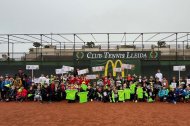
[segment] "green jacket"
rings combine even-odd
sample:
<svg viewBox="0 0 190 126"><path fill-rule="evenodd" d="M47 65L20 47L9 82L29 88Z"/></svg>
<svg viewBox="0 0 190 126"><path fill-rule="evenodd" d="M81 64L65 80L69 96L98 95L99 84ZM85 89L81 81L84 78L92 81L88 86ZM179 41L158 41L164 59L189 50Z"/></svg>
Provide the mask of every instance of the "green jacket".
<svg viewBox="0 0 190 126"><path fill-rule="evenodd" d="M125 88L127 89L124 89L125 96L125 100L130 100L131 92L130 88Z"/></svg>
<svg viewBox="0 0 190 126"><path fill-rule="evenodd" d="M136 84L134 83L130 85L131 94L135 94L135 92Z"/></svg>
<svg viewBox="0 0 190 126"><path fill-rule="evenodd" d="M143 97L143 88L141 87L137 87L137 92L136 90L137 94L137 98L142 99Z"/></svg>

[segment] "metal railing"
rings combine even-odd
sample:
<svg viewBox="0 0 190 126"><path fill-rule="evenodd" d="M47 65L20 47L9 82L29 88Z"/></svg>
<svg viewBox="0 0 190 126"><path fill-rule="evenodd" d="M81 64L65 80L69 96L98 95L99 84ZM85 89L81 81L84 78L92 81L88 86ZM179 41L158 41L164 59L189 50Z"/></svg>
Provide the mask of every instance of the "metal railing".
<svg viewBox="0 0 190 126"><path fill-rule="evenodd" d="M152 32L150 33L69 33L61 34L57 33L45 34L0 34L0 61L42 61L48 57L56 60L55 56L56 57L62 58L67 58L72 57L72 53L78 51L153 51L151 50L157 51L161 51L161 60L167 59L168 60L189 60L190 51L189 40L189 36L190 32ZM40 44L39 48L32 45L36 42ZM89 42L93 42L94 46L89 48ZM48 45L50 45L54 48L47 48ZM157 45L160 43L164 43L164 45Z"/></svg>

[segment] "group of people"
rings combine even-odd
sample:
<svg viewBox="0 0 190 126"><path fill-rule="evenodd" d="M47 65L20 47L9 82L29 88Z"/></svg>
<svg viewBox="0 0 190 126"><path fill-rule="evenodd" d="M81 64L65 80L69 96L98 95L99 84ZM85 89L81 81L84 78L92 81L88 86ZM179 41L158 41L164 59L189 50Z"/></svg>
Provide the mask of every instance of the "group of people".
<svg viewBox="0 0 190 126"><path fill-rule="evenodd" d="M153 76L147 77L138 76L129 74L125 77L118 75L117 77L113 77L111 73L109 76L98 76L96 80L90 80L84 75L76 75L68 74L57 76L52 75L48 76L44 76L43 74L38 78L33 79L24 74L22 70L19 70L18 73L13 76L10 75L0 76L0 97L1 101L16 101L20 102L27 101L32 101L47 102L67 100L69 102L75 102L79 101L81 103L92 101L113 102L111 103L132 101L133 102L154 102L156 101L173 103L175 104L178 102L188 102L190 98L190 88L186 78L178 78L174 77L169 81L164 77L160 70Z"/></svg>

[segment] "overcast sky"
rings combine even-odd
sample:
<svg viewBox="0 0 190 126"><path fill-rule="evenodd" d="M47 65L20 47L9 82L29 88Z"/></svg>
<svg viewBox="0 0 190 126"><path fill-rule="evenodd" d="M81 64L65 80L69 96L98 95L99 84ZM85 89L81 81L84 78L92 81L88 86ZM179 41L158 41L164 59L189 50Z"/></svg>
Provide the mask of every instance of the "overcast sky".
<svg viewBox="0 0 190 126"><path fill-rule="evenodd" d="M89 32L156 32L169 31L173 32L182 31L180 32L190 31L190 0L0 0L0 33L52 33L50 32L58 33L66 33Z"/></svg>
<svg viewBox="0 0 190 126"><path fill-rule="evenodd" d="M139 32L137 33L146 32L190 32L190 0L0 0L0 34L19 33L81 33L106 32L104 33L113 32L130 32ZM28 52L28 49L32 47L32 44L25 44L23 45L15 44L14 52L21 52L23 51ZM0 52L7 52L7 45L1 43L0 48ZM122 36L119 36L116 41L121 40Z"/></svg>

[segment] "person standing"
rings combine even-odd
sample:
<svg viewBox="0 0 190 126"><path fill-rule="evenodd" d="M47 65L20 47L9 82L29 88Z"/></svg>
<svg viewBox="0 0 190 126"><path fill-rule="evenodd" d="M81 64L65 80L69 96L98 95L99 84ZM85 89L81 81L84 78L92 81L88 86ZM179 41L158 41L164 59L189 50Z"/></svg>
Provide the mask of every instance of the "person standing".
<svg viewBox="0 0 190 126"><path fill-rule="evenodd" d="M158 78L160 82L162 82L163 76L163 75L160 70L161 69L158 69L156 75L155 73L155 78Z"/></svg>

